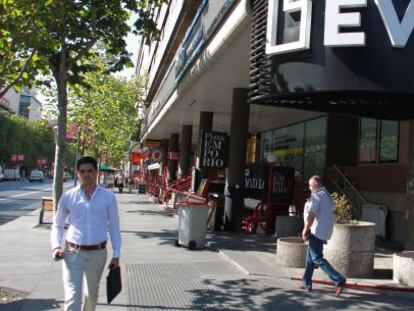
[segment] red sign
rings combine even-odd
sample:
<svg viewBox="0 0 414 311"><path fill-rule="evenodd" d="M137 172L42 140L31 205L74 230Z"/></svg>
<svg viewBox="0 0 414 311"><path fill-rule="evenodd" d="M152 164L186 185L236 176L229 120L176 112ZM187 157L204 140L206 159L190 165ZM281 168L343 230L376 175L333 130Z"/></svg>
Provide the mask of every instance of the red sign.
<svg viewBox="0 0 414 311"><path fill-rule="evenodd" d="M23 161L24 159L24 155L18 154L12 154L11 159L11 161L15 161L13 162L19 161Z"/></svg>
<svg viewBox="0 0 414 311"><path fill-rule="evenodd" d="M37 159L36 162L37 165L41 165L42 163L42 159Z"/></svg>
<svg viewBox="0 0 414 311"><path fill-rule="evenodd" d="M133 165L138 165L140 164L140 160L148 158L148 153L146 152L132 152L131 155L131 160Z"/></svg>
<svg viewBox="0 0 414 311"><path fill-rule="evenodd" d="M168 154L168 159L171 160L179 160L180 158L180 153L177 151L170 151Z"/></svg>

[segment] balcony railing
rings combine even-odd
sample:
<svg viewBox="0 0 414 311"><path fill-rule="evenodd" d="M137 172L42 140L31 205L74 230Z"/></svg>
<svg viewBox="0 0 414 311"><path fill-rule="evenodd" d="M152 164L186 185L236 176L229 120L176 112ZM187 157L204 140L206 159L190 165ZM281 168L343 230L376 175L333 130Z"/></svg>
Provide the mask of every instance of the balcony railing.
<svg viewBox="0 0 414 311"><path fill-rule="evenodd" d="M213 1L204 0L201 5L194 19L177 51L174 60L170 66L157 94L155 100L149 109L141 125L141 134L145 134L149 126L153 122L172 94L177 87L187 70L197 58L223 19L237 0L211 0Z"/></svg>

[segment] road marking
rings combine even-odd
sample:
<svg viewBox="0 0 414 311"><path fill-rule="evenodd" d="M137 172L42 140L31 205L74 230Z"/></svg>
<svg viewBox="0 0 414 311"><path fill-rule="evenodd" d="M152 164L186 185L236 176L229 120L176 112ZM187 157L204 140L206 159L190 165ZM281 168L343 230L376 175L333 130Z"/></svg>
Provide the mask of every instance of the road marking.
<svg viewBox="0 0 414 311"><path fill-rule="evenodd" d="M42 192L47 192L50 190L41 190L39 191L30 192L26 193L12 196L6 198L0 199L0 201L10 200L12 198L16 198L26 196L37 193ZM64 189L69 188L68 185L64 185L63 187ZM54 189L49 189L52 190Z"/></svg>
<svg viewBox="0 0 414 311"><path fill-rule="evenodd" d="M13 196L11 196L7 198L0 199L0 201L9 200L10 198L14 198L21 197L29 195L40 192L44 192L42 191L34 191L36 192L31 192L17 195Z"/></svg>

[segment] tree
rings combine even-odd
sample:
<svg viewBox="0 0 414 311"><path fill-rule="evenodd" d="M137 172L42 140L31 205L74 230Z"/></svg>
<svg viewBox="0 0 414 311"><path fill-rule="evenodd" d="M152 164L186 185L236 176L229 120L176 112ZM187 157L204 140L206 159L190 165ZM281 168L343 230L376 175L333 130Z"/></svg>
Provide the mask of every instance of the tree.
<svg viewBox="0 0 414 311"><path fill-rule="evenodd" d="M41 71L45 69L45 64L39 56L37 48L41 43L42 36L41 33L42 29L36 21L37 17L34 13L35 4L29 1L22 7L17 1L9 0L0 2L0 99L6 94L9 89L13 87L19 91L22 85L29 86L33 84L35 76Z"/></svg>
<svg viewBox="0 0 414 311"><path fill-rule="evenodd" d="M45 159L47 164L50 166L54 160L54 145L55 147L53 129L44 121L31 122L21 116L5 114L0 114L0 163L8 163L12 164L10 161L12 154L24 154L24 161L20 163L27 168L31 168L37 166L37 159ZM69 166L73 166L74 160L74 152L69 152L66 157L65 164Z"/></svg>
<svg viewBox="0 0 414 311"><path fill-rule="evenodd" d="M102 45L104 53L111 57L111 61L108 65L107 71L117 71L130 62L124 38L130 30L127 22L130 11L140 13L136 26L141 27L135 31L157 35L155 24L152 20L152 15L147 13L147 8L158 6L166 0L72 0L46 0L36 1L24 0L18 1L8 0L2 2L2 9L6 8L4 16L7 22L13 10L20 10L28 13L24 15L36 25L36 31L31 34L40 40L34 40L33 47L23 43L17 51L23 53L32 49L36 51L40 60L46 64L56 82L58 97L57 103L58 119L58 126L56 135L55 172L53 190L55 206L61 196L63 185L63 162L66 145L66 132L68 97L68 85L83 84L82 74L95 70L95 65L87 61L95 54L94 48L99 41ZM2 34L13 42L16 38L16 31ZM16 4L14 8L7 8L4 2ZM16 28L21 29L20 25L16 23Z"/></svg>
<svg viewBox="0 0 414 311"><path fill-rule="evenodd" d="M128 147L128 139L135 127L139 127L139 120L137 120L137 109L143 102L143 97L144 87L141 80L137 79L128 79L105 73L106 64L104 59L98 58L93 62L102 69L85 74L84 80L88 86L79 86L70 93L70 101L68 109L69 118L76 126L78 137L83 143L86 152L96 157L100 162L105 161L112 164L118 165L123 158Z"/></svg>

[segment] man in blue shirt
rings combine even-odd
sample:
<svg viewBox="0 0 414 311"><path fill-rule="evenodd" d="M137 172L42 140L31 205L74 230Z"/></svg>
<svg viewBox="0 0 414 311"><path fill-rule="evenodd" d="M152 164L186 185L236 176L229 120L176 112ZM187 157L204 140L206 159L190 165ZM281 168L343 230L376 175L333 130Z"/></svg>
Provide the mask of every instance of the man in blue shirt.
<svg viewBox="0 0 414 311"><path fill-rule="evenodd" d="M334 224L333 207L333 203L330 193L323 187L322 178L316 175L310 178L309 183L309 188L311 191L311 196L305 204L304 213L304 221L305 225L302 234L303 241L309 240L309 244L307 252L305 272L303 278L303 286L300 287L309 291L312 289L312 277L315 266L321 268L329 277L334 283L336 288L335 293L336 297L340 295L346 282L346 278L336 271L323 256L323 246L332 236Z"/></svg>

